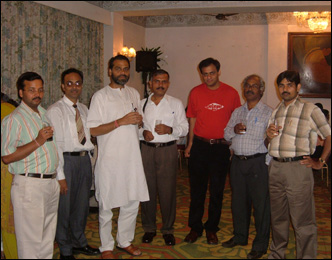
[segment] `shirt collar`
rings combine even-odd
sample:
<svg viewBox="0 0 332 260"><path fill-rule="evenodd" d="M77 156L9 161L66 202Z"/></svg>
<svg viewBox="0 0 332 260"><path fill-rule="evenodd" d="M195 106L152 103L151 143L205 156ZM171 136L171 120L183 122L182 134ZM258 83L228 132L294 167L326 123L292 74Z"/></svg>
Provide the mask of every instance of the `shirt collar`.
<svg viewBox="0 0 332 260"><path fill-rule="evenodd" d="M168 102L168 96L166 93L159 103L160 104L162 102ZM149 95L151 96L148 97L148 99L151 100L149 101L154 103L151 99L154 94L153 93Z"/></svg>
<svg viewBox="0 0 332 260"><path fill-rule="evenodd" d="M35 113L39 114L32 109L22 100L20 106L21 108L25 110L30 114L32 115L33 114L37 114ZM37 109L41 115L42 113L43 115L43 110L41 106L39 105L38 105Z"/></svg>
<svg viewBox="0 0 332 260"><path fill-rule="evenodd" d="M262 100L259 100L259 101L253 109L256 109L260 110L264 109L263 103ZM248 111L249 111L248 107L248 103L246 101L245 104L242 106Z"/></svg>
<svg viewBox="0 0 332 260"><path fill-rule="evenodd" d="M294 99L295 100L291 102L288 106L289 107L296 105L296 103L300 102L301 101L299 95ZM284 107L286 107L283 99L281 103L283 106Z"/></svg>
<svg viewBox="0 0 332 260"><path fill-rule="evenodd" d="M63 101L66 102L64 103L71 107L73 107L74 103L64 95L63 97ZM78 107L79 101L79 99L76 104Z"/></svg>

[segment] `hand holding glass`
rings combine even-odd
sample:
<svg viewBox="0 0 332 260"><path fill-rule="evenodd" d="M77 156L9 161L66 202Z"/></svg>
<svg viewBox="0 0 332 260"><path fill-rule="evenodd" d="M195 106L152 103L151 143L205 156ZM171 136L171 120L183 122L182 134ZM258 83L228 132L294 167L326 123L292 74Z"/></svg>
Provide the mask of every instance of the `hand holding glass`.
<svg viewBox="0 0 332 260"><path fill-rule="evenodd" d="M239 133L244 134L246 133L246 127L247 123L245 119L244 118L241 122L242 126L242 128L239 132Z"/></svg>
<svg viewBox="0 0 332 260"><path fill-rule="evenodd" d="M44 121L43 122L43 129L45 127L49 127L50 125L48 122ZM53 136L52 136L46 140L49 142L50 141L53 141Z"/></svg>

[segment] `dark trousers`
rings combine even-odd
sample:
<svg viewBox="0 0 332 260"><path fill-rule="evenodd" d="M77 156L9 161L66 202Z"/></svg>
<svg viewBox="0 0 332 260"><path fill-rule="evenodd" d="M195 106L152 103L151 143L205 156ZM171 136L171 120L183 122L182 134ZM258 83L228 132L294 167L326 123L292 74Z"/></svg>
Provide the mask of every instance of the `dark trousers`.
<svg viewBox="0 0 332 260"><path fill-rule="evenodd" d="M218 225L220 221L224 188L228 170L230 153L228 145L220 144L215 144L211 145L208 143L194 138L194 141L190 152L189 165L190 193L191 203L190 201L189 224L190 228L200 234L202 234L204 228L206 231L217 232L219 229ZM204 209L206 195L208 186L209 186L210 199L208 211L208 219L203 226L202 220Z"/></svg>
<svg viewBox="0 0 332 260"><path fill-rule="evenodd" d="M164 234L173 234L174 230L173 226L175 221L176 213L176 179L178 155L176 144L170 146L157 148L148 146L142 143L141 150L145 174L148 187L150 200L146 202L141 202L142 221L142 225L145 232L155 232L157 228L156 222L157 202L158 196L162 217L162 224L161 232Z"/></svg>
<svg viewBox="0 0 332 260"><path fill-rule="evenodd" d="M68 188L68 191L66 195L60 195L58 214L58 218L56 234L56 240L59 246L61 255L72 255L72 247L83 247L87 245L87 241L84 233L86 225L88 213L89 213L89 200L90 190L92 183L92 172L91 163L89 155L83 156L74 156L64 155L64 171Z"/></svg>
<svg viewBox="0 0 332 260"><path fill-rule="evenodd" d="M234 242L246 244L248 241L249 229L251 217L252 205L254 210L253 212L255 221L256 235L251 248L256 251L266 251L268 246L270 231L270 202L268 186L268 168L265 162L265 154L259 157L246 160L241 160L237 157L233 156L230 173L230 180L232 191L232 209L234 232Z"/></svg>

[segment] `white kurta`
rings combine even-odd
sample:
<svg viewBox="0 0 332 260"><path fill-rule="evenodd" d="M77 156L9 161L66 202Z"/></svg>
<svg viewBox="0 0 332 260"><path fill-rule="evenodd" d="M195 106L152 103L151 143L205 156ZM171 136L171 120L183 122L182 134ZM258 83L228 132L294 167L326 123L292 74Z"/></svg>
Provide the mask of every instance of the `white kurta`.
<svg viewBox="0 0 332 260"><path fill-rule="evenodd" d="M109 209L127 205L129 201L137 200L138 201L149 201L149 196L139 146L138 129L138 125L125 125L117 128L109 133L97 137L98 145L98 156L95 171L96 199L102 204L104 209ZM111 122L121 118L139 106L140 98L139 93L133 88L126 86L121 89L113 89L108 85L94 94L92 98L87 121L87 127L90 128Z"/></svg>

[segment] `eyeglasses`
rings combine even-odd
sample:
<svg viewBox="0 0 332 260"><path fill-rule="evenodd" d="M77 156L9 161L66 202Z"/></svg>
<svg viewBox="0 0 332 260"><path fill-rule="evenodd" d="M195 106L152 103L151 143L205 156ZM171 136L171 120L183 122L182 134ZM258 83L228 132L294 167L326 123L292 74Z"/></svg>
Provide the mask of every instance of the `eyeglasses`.
<svg viewBox="0 0 332 260"><path fill-rule="evenodd" d="M23 88L23 91L29 92L31 94L40 93L44 93L44 89L42 88L40 89L30 89L24 90Z"/></svg>
<svg viewBox="0 0 332 260"><path fill-rule="evenodd" d="M78 81L74 82L69 81L65 83L66 85L66 86L70 87L75 86L79 87L82 86L83 82L82 81Z"/></svg>
<svg viewBox="0 0 332 260"><path fill-rule="evenodd" d="M244 88L246 89L253 88L258 89L261 87L259 85L255 84L250 85L250 83L249 85L248 83L244 85Z"/></svg>

